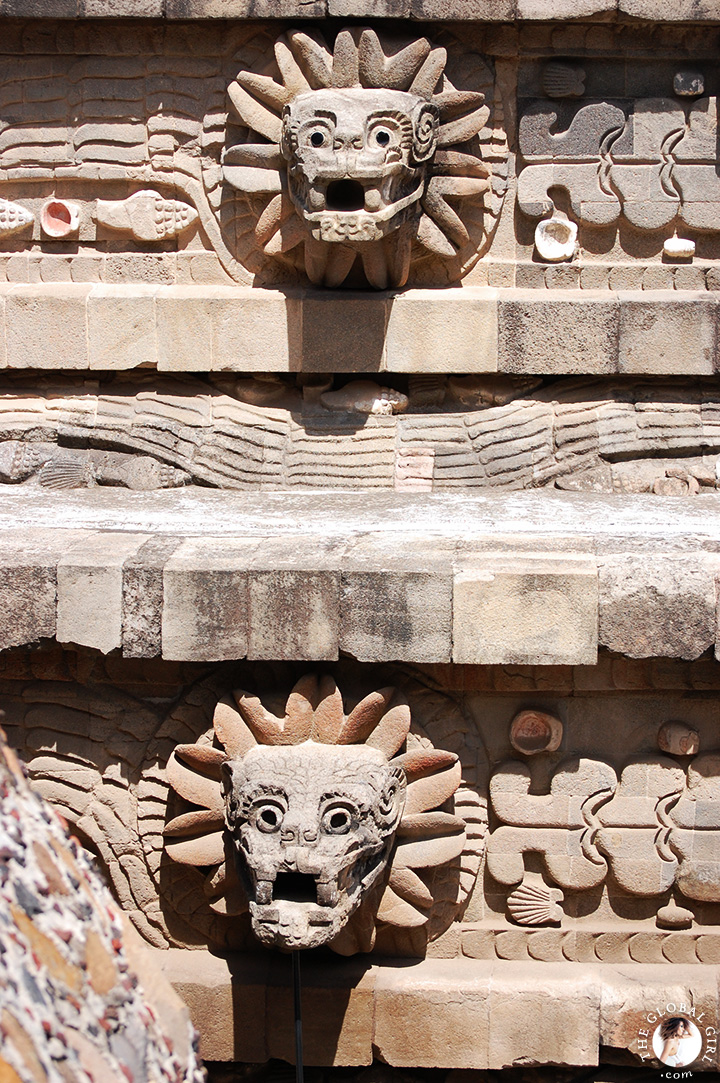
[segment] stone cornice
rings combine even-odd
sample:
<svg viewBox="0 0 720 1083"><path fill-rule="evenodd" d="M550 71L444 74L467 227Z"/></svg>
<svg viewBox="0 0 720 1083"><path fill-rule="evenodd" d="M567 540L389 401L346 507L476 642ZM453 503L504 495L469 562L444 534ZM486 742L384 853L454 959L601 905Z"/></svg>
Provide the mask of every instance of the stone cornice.
<svg viewBox="0 0 720 1083"><path fill-rule="evenodd" d="M430 21L519 22L565 22L569 20L640 20L661 23L720 23L720 5L719 0L677 0L676 4L661 0L563 0L559 3L548 0L113 0L0 0L0 17L78 19L93 18L146 18L176 20L212 19L323 19L329 17L375 19L410 19Z"/></svg>

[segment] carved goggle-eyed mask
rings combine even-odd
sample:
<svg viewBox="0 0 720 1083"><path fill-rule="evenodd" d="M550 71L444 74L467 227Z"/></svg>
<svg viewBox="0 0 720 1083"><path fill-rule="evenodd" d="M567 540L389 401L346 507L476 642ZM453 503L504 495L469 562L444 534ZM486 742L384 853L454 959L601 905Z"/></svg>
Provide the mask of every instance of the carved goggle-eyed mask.
<svg viewBox="0 0 720 1083"><path fill-rule="evenodd" d="M253 930L263 944L291 950L325 945L339 933L370 890L383 877L404 805L406 783L403 769L391 766L381 751L365 746L327 746L309 741L299 745L252 748L242 759L228 762L223 769L227 821L237 851L239 871L248 893Z"/></svg>
<svg viewBox="0 0 720 1083"><path fill-rule="evenodd" d="M317 241L370 241L379 239L421 213L420 201L425 191L427 167L437 147L438 107L413 94L399 91L353 88L312 91L298 96L284 109L282 150L289 163L289 192Z"/></svg>

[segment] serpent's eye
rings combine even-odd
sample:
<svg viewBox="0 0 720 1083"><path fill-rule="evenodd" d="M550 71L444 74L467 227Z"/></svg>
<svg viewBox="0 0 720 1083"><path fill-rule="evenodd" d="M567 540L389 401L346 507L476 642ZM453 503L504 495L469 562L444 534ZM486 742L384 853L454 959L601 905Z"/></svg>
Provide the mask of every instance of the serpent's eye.
<svg viewBox="0 0 720 1083"><path fill-rule="evenodd" d="M327 834L346 834L350 831L353 820L352 812L348 807L335 805L328 808L324 813L321 820L322 831Z"/></svg>
<svg viewBox="0 0 720 1083"><path fill-rule="evenodd" d="M326 140L325 134L321 131L317 130L310 135L310 142L312 146L317 148L321 147L325 144Z"/></svg>
<svg viewBox="0 0 720 1083"><path fill-rule="evenodd" d="M379 129L375 134L376 141L380 146L385 147L389 145L391 137L389 132L384 129Z"/></svg>
<svg viewBox="0 0 720 1083"><path fill-rule="evenodd" d="M259 806L256 810L255 815L255 822L258 829L263 832L270 833L277 831L281 825L284 814L282 809L277 805L270 803Z"/></svg>

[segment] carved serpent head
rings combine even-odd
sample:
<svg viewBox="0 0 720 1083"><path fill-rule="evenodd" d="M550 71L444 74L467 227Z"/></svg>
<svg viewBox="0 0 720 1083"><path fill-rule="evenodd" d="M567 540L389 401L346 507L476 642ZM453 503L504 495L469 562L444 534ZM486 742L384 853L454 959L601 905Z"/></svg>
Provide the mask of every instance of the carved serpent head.
<svg viewBox="0 0 720 1083"><path fill-rule="evenodd" d="M417 928L428 921L434 898L430 885L436 867L455 861L466 847L465 821L454 812L454 797L462 778L457 755L439 750L410 732L410 707L392 686L368 693L347 712L334 678L310 674L300 679L289 693L282 715L271 714L259 697L240 690L216 703L211 744L206 736L193 745L178 745L166 766L168 780L178 795L196 808L178 815L165 826L166 850L173 860L206 869L205 890L227 916L249 910L253 932L262 943L288 951L327 944L341 954L372 950L378 923Z"/></svg>
<svg viewBox="0 0 720 1083"><path fill-rule="evenodd" d="M287 948L321 946L334 938L384 872L405 801L406 780L402 768L391 766L381 751L366 747L333 747L309 741L297 746L256 747L241 760L225 764L226 819L238 854L240 873L249 896L252 925L258 938L266 945Z"/></svg>
<svg viewBox="0 0 720 1083"><path fill-rule="evenodd" d="M439 107L414 94L393 90L348 89L320 90L301 95L284 108L282 151L288 162L289 192L314 239L326 242L377 242L407 221L419 219L429 163L436 150L439 121Z"/></svg>

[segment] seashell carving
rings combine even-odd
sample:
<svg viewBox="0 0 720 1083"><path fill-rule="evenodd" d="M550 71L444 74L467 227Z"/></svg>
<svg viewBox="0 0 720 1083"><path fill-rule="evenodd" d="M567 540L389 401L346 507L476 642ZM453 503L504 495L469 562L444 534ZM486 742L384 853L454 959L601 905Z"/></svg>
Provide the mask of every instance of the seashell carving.
<svg viewBox="0 0 720 1083"><path fill-rule="evenodd" d="M191 227L199 216L195 208L181 201L165 198L155 190L142 190L121 201L98 201L95 216L98 223L114 230L129 234L137 240L150 242L164 240L178 235Z"/></svg>
<svg viewBox="0 0 720 1083"><path fill-rule="evenodd" d="M694 755L700 751L700 741L698 732L683 723L670 721L663 724L658 731L657 740L660 749L673 755Z"/></svg>
<svg viewBox="0 0 720 1083"><path fill-rule="evenodd" d="M404 411L408 406L408 399L406 395L389 387L382 387L373 381L361 380L351 382L339 390L326 392L319 397L322 405L329 409L345 410L361 413L387 416Z"/></svg>
<svg viewBox="0 0 720 1083"><path fill-rule="evenodd" d="M508 915L517 923L523 925L558 925L562 922L563 911L560 905L564 897L563 892L557 888L550 888L539 874L526 873L520 886L509 895L507 901Z"/></svg>
<svg viewBox="0 0 720 1083"><path fill-rule="evenodd" d="M555 211L552 216L539 222L536 228L534 239L536 251L541 258L547 262L557 262L570 259L574 256L577 249L577 240L578 228L576 224L570 221L563 212Z"/></svg>
<svg viewBox="0 0 720 1083"><path fill-rule="evenodd" d="M23 229L34 221L34 215L28 210L19 204L4 199L0 199L0 235L8 236Z"/></svg>
<svg viewBox="0 0 720 1083"><path fill-rule="evenodd" d="M584 94L586 73L582 67L575 64L555 62L546 64L542 76L542 90L547 97L555 99L562 98L575 98L580 97Z"/></svg>
<svg viewBox="0 0 720 1083"><path fill-rule="evenodd" d="M524 755L533 755L543 752L551 752L556 751L562 741L563 731L563 726L561 721L553 716L544 712L529 710L519 712L511 723L510 732L510 740L513 747Z"/></svg>
<svg viewBox="0 0 720 1083"><path fill-rule="evenodd" d="M89 462L67 457L48 461L39 472L38 479L42 487L59 490L86 487L93 481L92 471Z"/></svg>
<svg viewBox="0 0 720 1083"><path fill-rule="evenodd" d="M50 199L43 206L40 217L41 226L45 234L56 239L61 239L69 236L78 231L80 223L80 206L76 203L59 199Z"/></svg>
<svg viewBox="0 0 720 1083"><path fill-rule="evenodd" d="M686 908L678 906L674 901L672 901L659 909L656 918L656 924L662 928L688 928L692 925L694 918L693 912Z"/></svg>
<svg viewBox="0 0 720 1083"><path fill-rule="evenodd" d="M676 232L673 236L665 241L663 247L663 253L670 258L675 259L691 259L695 254L696 245L694 241L686 238L679 238Z"/></svg>

